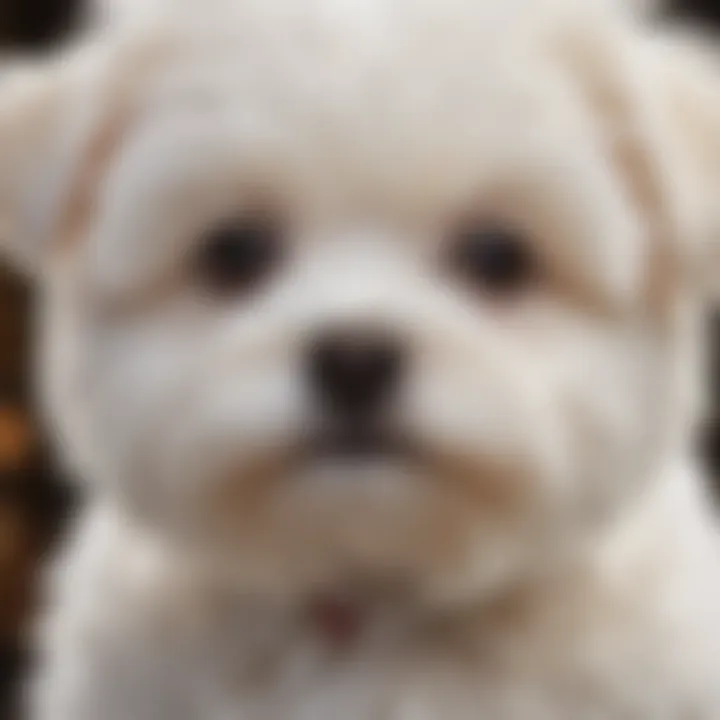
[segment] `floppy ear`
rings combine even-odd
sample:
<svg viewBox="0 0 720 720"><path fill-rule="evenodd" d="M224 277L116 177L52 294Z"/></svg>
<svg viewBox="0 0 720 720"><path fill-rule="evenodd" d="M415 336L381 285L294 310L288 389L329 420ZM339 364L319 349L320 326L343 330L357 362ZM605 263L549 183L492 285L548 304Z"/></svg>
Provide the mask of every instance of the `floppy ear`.
<svg viewBox="0 0 720 720"><path fill-rule="evenodd" d="M106 48L88 46L69 55L39 62L11 65L0 73L0 254L21 270L33 273L40 269L54 244L60 241L70 222L74 204L80 204L84 171L99 146L102 132L115 110L114 105L119 95L119 87L110 76L110 54Z"/></svg>
<svg viewBox="0 0 720 720"><path fill-rule="evenodd" d="M672 133L678 162L677 173L686 185L684 192L695 215L685 237L680 238L680 251L687 259L698 288L711 294L714 300L720 300L720 45L717 40L707 39L697 34L676 33L659 39L652 49L661 110L665 116L667 130Z"/></svg>
<svg viewBox="0 0 720 720"><path fill-rule="evenodd" d="M702 39L697 33L648 27L643 19L634 23L582 24L582 31L569 38L565 36L560 45L594 116L608 142L609 151L624 180L630 198L645 219L652 244L650 279L653 297L662 296L679 280L689 289L714 293L720 300L720 44Z"/></svg>
<svg viewBox="0 0 720 720"><path fill-rule="evenodd" d="M0 85L0 245L14 263L27 270L37 266L49 233L55 202L70 171L71 139L65 136L71 92L60 68L39 66L8 69Z"/></svg>

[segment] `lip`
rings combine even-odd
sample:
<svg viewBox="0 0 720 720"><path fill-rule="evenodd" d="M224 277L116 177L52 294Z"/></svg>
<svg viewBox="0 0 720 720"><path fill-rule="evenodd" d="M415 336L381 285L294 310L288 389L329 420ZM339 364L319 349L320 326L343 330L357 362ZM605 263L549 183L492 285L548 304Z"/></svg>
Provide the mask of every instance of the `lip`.
<svg viewBox="0 0 720 720"><path fill-rule="evenodd" d="M379 428L345 426L325 430L314 434L304 443L304 455L311 460L324 460L358 462L393 460L411 460L417 458L417 450L408 438L399 433Z"/></svg>

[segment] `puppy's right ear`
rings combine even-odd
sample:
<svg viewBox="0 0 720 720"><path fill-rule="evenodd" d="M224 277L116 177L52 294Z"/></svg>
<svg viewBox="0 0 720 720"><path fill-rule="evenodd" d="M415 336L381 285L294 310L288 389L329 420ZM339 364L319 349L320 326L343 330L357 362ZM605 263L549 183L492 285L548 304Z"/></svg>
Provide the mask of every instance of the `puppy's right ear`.
<svg viewBox="0 0 720 720"><path fill-rule="evenodd" d="M11 64L0 70L0 255L21 271L34 273L41 268L53 245L61 240L68 215L82 190L78 186L101 133L115 111L113 107L120 89L112 78L110 52L99 46L83 48L69 56L30 64Z"/></svg>
<svg viewBox="0 0 720 720"><path fill-rule="evenodd" d="M25 270L31 270L38 265L45 241L46 223L53 188L52 175L58 172L61 152L63 120L68 102L66 84L59 69L54 67L26 67L10 67L0 79L0 247L13 263Z"/></svg>

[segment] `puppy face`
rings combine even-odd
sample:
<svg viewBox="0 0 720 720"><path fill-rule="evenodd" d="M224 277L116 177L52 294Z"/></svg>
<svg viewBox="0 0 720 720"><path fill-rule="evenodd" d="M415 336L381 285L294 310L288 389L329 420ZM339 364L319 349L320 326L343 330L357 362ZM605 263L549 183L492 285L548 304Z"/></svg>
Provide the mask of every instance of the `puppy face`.
<svg viewBox="0 0 720 720"><path fill-rule="evenodd" d="M163 35L144 27L153 51L140 70L128 70L140 41L115 49L101 70L73 76L73 87L110 118L66 121L76 132L41 129L44 142L56 132L71 162L48 217L54 241L39 251L44 279L44 394L63 446L100 493L110 494L134 515L253 587L276 592L306 592L344 582L398 582L426 595L448 595L497 586L575 549L639 498L673 452L693 411L687 387L694 308L679 259L687 256L678 239L698 217L685 206L682 191L703 179L669 116L648 127L639 93L655 66L654 52L641 53L639 31L604 8L579 18L561 3L375 3L361 8L317 1L302 3L227 3L208 21L178 12L164 17ZM647 105L666 112L667 92L658 79ZM101 74L120 107L109 111L98 95ZM607 51L610 47L638 62L637 78ZM40 89L26 105L35 119L49 91ZM31 132L9 109L16 141Z"/></svg>

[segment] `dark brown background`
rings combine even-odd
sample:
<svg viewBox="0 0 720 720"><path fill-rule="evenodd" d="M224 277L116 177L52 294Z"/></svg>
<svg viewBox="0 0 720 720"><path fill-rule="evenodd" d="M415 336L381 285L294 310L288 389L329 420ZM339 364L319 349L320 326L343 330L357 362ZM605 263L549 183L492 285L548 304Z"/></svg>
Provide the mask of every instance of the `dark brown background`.
<svg viewBox="0 0 720 720"><path fill-rule="evenodd" d="M42 433L33 417L31 391L28 375L31 328L27 322L31 312L31 296L21 280L0 269L0 720L11 718L11 699L26 661L26 644L23 640L28 620L32 615L33 595L39 562L52 548L65 519L77 501L66 484L62 483L44 447ZM39 53L62 40L75 23L80 0L0 0L0 49L10 47ZM669 4L669 15L703 20L720 28L720 0L677 0ZM711 466L720 470L720 424L711 419L701 440ZM720 418L720 363L715 361L713 374L714 416ZM720 337L720 323L716 322L715 336Z"/></svg>

